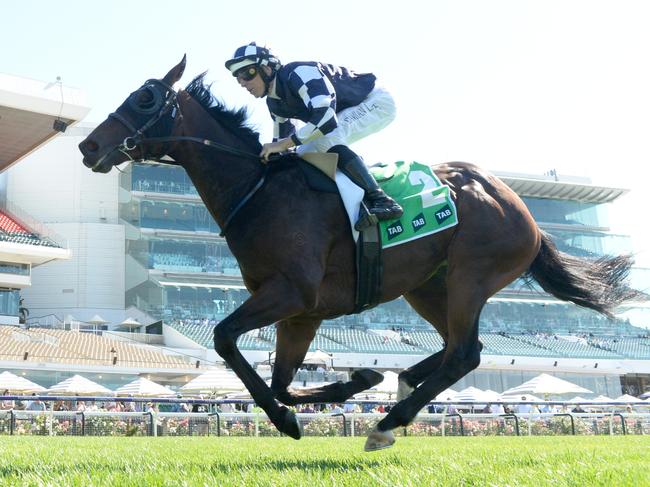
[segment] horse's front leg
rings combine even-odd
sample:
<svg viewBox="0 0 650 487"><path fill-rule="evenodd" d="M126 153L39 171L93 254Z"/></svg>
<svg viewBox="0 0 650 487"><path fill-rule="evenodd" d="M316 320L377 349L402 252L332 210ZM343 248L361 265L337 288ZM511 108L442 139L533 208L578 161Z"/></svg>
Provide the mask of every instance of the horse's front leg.
<svg viewBox="0 0 650 487"><path fill-rule="evenodd" d="M278 278L264 283L257 291L236 310L217 325L214 331L215 350L233 370L244 384L254 400L266 413L278 430L298 440L301 436L299 424L294 413L284 406L277 403L270 389L243 356L236 346L236 341L239 336L251 330L263 327L304 311L309 305L305 300L306 293L300 292L283 278Z"/></svg>
<svg viewBox="0 0 650 487"><path fill-rule="evenodd" d="M287 405L292 405L308 403L342 403L356 393L367 389L381 382L384 378L382 374L369 369L364 369L353 372L350 382L337 382L320 387L308 389L293 390L289 387L298 369L301 365L321 323L320 319L295 318L281 321L277 324L276 343L276 352L271 389L277 399Z"/></svg>

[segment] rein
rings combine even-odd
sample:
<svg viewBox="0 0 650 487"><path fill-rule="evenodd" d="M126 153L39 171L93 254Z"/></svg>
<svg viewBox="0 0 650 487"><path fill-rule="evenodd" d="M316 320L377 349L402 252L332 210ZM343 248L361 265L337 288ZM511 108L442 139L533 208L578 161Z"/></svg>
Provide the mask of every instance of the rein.
<svg viewBox="0 0 650 487"><path fill-rule="evenodd" d="M257 154L232 147L207 139L203 139L198 137L186 136L169 136L165 137L157 137L141 138L127 137L123 143L123 146L130 139L134 145L127 150L132 150L144 143L164 143L185 141L197 143L220 150L221 152L246 158L259 160L260 156Z"/></svg>
<svg viewBox="0 0 650 487"><path fill-rule="evenodd" d="M259 155L254 153L238 149L207 139L189 136L169 136L165 137L153 137L141 139L133 139L136 147L144 143L161 143L178 142L183 141L197 143L216 149L221 152L241 157L258 160L260 159ZM267 177L269 167L266 163L261 177L251 189L241 199L228 214L222 227L219 236L224 237L229 226L237 214L264 184ZM282 154L271 154L270 161L282 157ZM168 163L171 161L160 161Z"/></svg>
<svg viewBox="0 0 650 487"><path fill-rule="evenodd" d="M114 112L109 115L134 134L126 137L121 144L117 145L96 162L92 169L99 166L106 158L115 151L121 152L127 156L131 162L135 162L130 152L145 144L161 144L175 142L186 142L197 143L217 150L223 153L249 159L261 160L259 154L235 148L212 140L189 136L177 136L145 137L145 131L150 129L157 123L169 112L173 121L180 112L180 107L178 103L178 94L172 87L160 80L153 79L146 82L142 89L162 88L166 92L164 96L157 92L158 100L152 109L147 112L152 114L151 118L140 128L136 129L133 124L120 113ZM265 166L260 178L254 185L229 212L219 235L224 238L228 228L238 213L262 187L266 180L268 172L268 165ZM141 150L141 161L145 159L168 163L172 162L156 156L145 157L144 150ZM283 156L279 154L273 154L270 161Z"/></svg>

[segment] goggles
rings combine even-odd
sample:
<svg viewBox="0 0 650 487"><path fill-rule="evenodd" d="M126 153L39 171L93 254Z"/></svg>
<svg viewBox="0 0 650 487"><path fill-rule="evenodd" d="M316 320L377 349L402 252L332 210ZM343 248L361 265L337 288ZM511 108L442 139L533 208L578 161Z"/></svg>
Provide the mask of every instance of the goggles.
<svg viewBox="0 0 650 487"><path fill-rule="evenodd" d="M257 76L259 71L257 66L252 65L238 70L234 75L238 81L242 81L247 82L253 80Z"/></svg>

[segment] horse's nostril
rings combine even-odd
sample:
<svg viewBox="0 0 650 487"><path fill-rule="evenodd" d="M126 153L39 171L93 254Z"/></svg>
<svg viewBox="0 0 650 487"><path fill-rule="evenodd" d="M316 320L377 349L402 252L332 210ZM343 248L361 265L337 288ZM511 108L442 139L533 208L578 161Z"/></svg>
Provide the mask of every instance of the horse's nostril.
<svg viewBox="0 0 650 487"><path fill-rule="evenodd" d="M79 147L82 153L85 155L93 153L97 151L99 147L97 143L91 140L85 140L79 144Z"/></svg>

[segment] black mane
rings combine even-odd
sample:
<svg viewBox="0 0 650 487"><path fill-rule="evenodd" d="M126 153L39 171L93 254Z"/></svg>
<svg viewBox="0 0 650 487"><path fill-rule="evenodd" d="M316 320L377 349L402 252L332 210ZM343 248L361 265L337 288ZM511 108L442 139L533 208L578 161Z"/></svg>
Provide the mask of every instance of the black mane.
<svg viewBox="0 0 650 487"><path fill-rule="evenodd" d="M247 109L244 107L237 109L230 109L213 95L210 89L212 85L206 85L204 79L206 71L193 79L184 90L207 111L210 115L214 119L227 130L247 143L252 145L256 148L260 148L259 133L249 125Z"/></svg>

